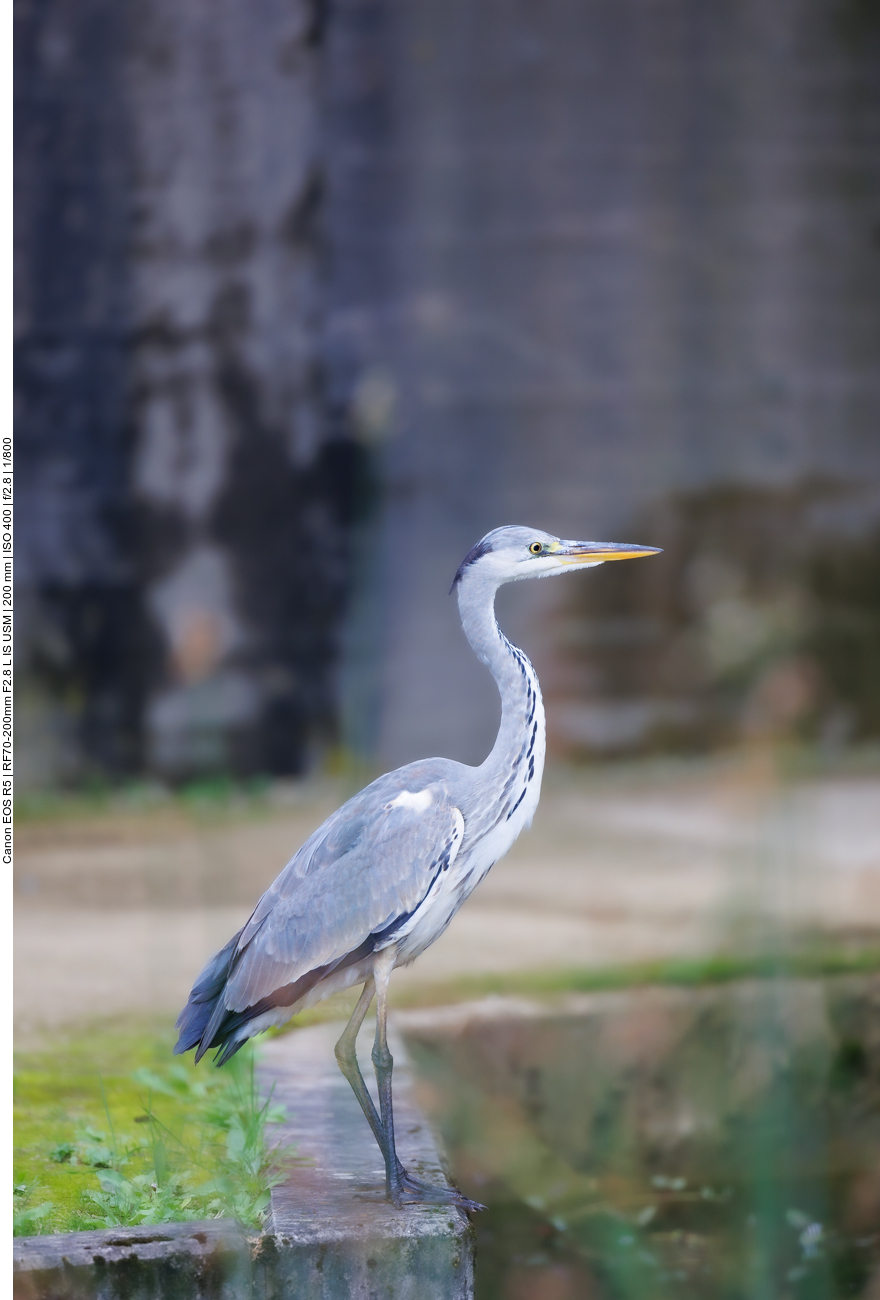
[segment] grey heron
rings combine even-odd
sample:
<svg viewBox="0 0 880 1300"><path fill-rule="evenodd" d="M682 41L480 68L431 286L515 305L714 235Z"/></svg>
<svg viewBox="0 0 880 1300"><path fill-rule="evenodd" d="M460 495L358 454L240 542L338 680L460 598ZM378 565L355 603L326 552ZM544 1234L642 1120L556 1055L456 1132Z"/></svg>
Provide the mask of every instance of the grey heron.
<svg viewBox="0 0 880 1300"><path fill-rule="evenodd" d="M216 1064L224 1064L252 1035L286 1022L299 1011L338 990L362 983L363 991L336 1048L336 1058L369 1123L385 1163L387 1197L396 1205L409 1201L452 1202L466 1209L480 1208L455 1191L430 1187L413 1177L397 1159L392 1102L392 1061L386 1031L388 982L394 967L410 963L442 934L467 897L531 822L538 803L545 756L545 719L539 683L530 661L500 630L494 612L495 595L502 583L569 573L606 562L656 554L657 547L566 541L536 529L508 525L488 533L467 555L453 578L464 632L475 653L493 674L502 699L501 723L493 749L481 766L473 767L439 757L417 761L378 778L329 817L291 859L240 930L200 973L178 1022L177 1054L196 1048L195 1060L217 1047ZM378 1087L378 1111L363 1079L356 1056L356 1037L374 997L377 1004L373 1059Z"/></svg>

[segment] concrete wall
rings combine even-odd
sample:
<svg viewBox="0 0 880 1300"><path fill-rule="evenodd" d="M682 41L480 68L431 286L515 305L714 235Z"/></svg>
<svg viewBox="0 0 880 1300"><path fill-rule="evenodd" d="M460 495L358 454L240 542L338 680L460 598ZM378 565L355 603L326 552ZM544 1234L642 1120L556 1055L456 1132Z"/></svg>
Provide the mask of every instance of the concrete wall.
<svg viewBox="0 0 880 1300"><path fill-rule="evenodd" d="M381 674L372 713L375 741L388 764L435 751L473 762L487 752L497 714L493 688L465 646L447 589L460 556L487 530L505 522L532 523L566 536L656 541L635 527L646 506L721 482L785 488L821 473L859 490L845 527L868 529L877 518L880 481L880 235L878 30L867 7L824 0L731 0L706 6L697 0L551 0L538 6L512 1L344 0L336 9L328 50L333 104L330 210L336 280L329 329L339 369L378 376L396 393L395 436L387 442L386 574L373 588L383 602ZM604 693L602 682L571 681L560 625L572 584L528 584L502 596L502 623L523 644L562 706Z"/></svg>

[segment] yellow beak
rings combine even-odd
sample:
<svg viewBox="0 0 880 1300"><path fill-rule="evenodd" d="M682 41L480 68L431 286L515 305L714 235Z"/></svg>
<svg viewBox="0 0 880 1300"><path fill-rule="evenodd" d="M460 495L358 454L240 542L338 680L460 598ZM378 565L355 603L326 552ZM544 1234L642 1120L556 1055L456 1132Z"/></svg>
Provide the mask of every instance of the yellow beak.
<svg viewBox="0 0 880 1300"><path fill-rule="evenodd" d="M593 564L601 562L632 559L661 553L662 548L657 548L624 543L570 542L565 541L554 551L555 557L564 563L575 564Z"/></svg>

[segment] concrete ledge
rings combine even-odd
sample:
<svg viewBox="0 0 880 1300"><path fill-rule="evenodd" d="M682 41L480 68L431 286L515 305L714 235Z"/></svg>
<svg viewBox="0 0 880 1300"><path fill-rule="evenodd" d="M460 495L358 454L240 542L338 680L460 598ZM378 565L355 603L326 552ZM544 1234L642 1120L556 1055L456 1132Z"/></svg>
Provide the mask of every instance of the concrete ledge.
<svg viewBox="0 0 880 1300"><path fill-rule="evenodd" d="M286 1107L288 1120L279 1130L279 1141L294 1144L297 1156L285 1183L272 1191L271 1233L278 1256L277 1272L289 1294L299 1297L387 1297L394 1300L469 1300L473 1293L473 1235L465 1214L448 1207L418 1205L395 1210L384 1198L384 1167L378 1148L350 1088L336 1065L333 1049L343 1025L320 1025L269 1041L261 1058L265 1077L274 1081L274 1099ZM447 1181L432 1133L414 1103L406 1051L399 1037L391 1033L390 1044L395 1063L395 1103L398 1148L401 1159L414 1174L432 1183L446 1185ZM368 1082L373 1076L369 1060L370 1034L364 1029L361 1067Z"/></svg>
<svg viewBox="0 0 880 1300"><path fill-rule="evenodd" d="M232 1222L222 1220L151 1226L14 1239L14 1294L17 1300L156 1300L227 1300L253 1294L254 1258L261 1239L249 1242Z"/></svg>
<svg viewBox="0 0 880 1300"><path fill-rule="evenodd" d="M350 1089L337 1068L332 1049L342 1026L324 1025L295 1032L267 1043L262 1056L261 1075L289 1116L278 1132L278 1142L296 1147L286 1181L273 1191L270 1221L265 1235L248 1237L227 1219L16 1239L13 1247L16 1300L271 1300L284 1296L313 1300L469 1300L473 1293L473 1235L465 1215L456 1210L437 1206L392 1207L384 1200L384 1171L378 1149ZM419 1176L439 1184L446 1181L432 1134L413 1103L405 1052L399 1039L392 1039L399 1148L402 1160Z"/></svg>

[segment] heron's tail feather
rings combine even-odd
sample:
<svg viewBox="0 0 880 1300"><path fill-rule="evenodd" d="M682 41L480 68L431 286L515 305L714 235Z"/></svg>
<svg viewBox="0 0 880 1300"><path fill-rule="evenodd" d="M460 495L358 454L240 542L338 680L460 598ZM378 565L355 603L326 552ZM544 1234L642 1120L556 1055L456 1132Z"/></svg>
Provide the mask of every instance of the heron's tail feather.
<svg viewBox="0 0 880 1300"><path fill-rule="evenodd" d="M179 1038L174 1050L175 1054L183 1053L200 1044L207 1027L213 1016L229 975L235 951L241 930L221 950L211 958L195 982L188 1001L177 1021L176 1026L179 1031Z"/></svg>

